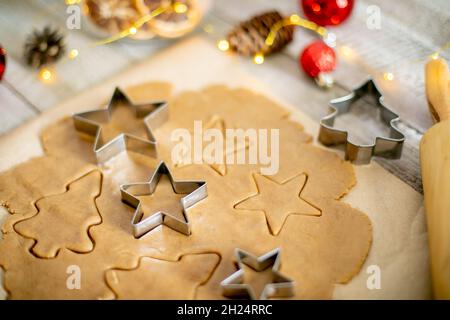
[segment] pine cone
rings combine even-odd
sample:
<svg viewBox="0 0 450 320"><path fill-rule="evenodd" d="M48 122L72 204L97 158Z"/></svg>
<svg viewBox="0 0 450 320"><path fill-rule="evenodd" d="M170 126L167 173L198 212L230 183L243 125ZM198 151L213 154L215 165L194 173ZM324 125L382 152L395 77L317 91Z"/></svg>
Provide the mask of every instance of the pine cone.
<svg viewBox="0 0 450 320"><path fill-rule="evenodd" d="M270 30L274 24L283 19L283 17L278 11L271 11L254 17L249 20L242 22L229 33L227 37L231 50L235 51L244 56L250 56L260 52L268 54L282 50L286 45L292 41L294 32L294 26L285 26L278 31L274 41L273 45L269 46L265 45L265 41L270 32Z"/></svg>
<svg viewBox="0 0 450 320"><path fill-rule="evenodd" d="M59 59L64 52L65 49L63 36L57 29L53 29L49 26L47 26L41 31L35 30L32 34L28 36L25 46L25 56L27 64L35 68L37 68L43 65L54 62Z"/></svg>

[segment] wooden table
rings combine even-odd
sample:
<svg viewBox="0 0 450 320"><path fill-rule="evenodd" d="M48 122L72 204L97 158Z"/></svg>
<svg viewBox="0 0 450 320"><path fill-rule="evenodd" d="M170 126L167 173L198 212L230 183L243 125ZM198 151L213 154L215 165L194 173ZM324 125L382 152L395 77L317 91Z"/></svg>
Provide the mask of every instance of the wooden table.
<svg viewBox="0 0 450 320"><path fill-rule="evenodd" d="M338 37L339 66L335 73L337 84L332 90L323 91L298 70L297 59L299 51L315 37L302 29L297 31L295 40L283 53L269 57L263 65L253 65L250 60L239 58L243 69L250 72L272 87L274 92L292 105L296 106L317 121L326 113L329 99L339 96L362 81L369 74L375 78L384 93L386 101L402 118L400 126L407 138L402 159L394 160L376 159L381 165L417 190L422 191L418 159L418 143L423 133L431 124L423 92L423 65L428 56L450 40L450 3L446 0L421 1L417 0L403 0L392 2L377 0L358 0L351 19L343 25L332 30ZM65 26L67 15L64 1L24 0L22 1L0 1L0 42L8 51L7 73L0 85L0 134L4 134L47 109L80 93L84 90L111 77L175 42L158 39L140 43L124 41L102 46L92 45L96 40L82 24L81 30L67 30ZM75 60L63 59L54 66L56 77L50 84L39 81L38 72L26 66L23 59L23 46L27 35L34 28L41 28L49 23L60 28L65 32L67 49L77 49L81 53ZM299 12L297 0L228 0L216 1L196 32L211 41L217 41L237 22L267 9L277 8L284 14ZM371 30L366 26L368 5L378 6L381 14L381 30ZM351 116L342 121L342 125L350 125L355 139L364 139L368 125ZM383 79L384 72L392 72L395 77L394 82ZM450 58L448 51L443 53L444 58ZM208 34L204 29L213 30Z"/></svg>

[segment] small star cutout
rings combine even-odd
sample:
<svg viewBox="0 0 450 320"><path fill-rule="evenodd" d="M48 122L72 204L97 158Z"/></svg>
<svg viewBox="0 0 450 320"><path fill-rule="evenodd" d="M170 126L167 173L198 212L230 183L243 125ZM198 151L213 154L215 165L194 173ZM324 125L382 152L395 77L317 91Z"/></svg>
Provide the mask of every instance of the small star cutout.
<svg viewBox="0 0 450 320"><path fill-rule="evenodd" d="M95 110L74 114L73 119L75 128L80 132L87 134L95 139L93 148L99 163L103 163L125 150L129 150L153 157L157 157L156 148L156 141L150 128L157 126L164 122L168 117L167 103L163 101L136 105L117 87L106 109ZM142 123L138 125L133 125L133 122L126 121L129 111L133 112L134 118L143 119ZM118 122L112 121L114 112L120 113L114 117ZM140 137L145 135L147 139Z"/></svg>
<svg viewBox="0 0 450 320"><path fill-rule="evenodd" d="M224 296L232 298L243 298L258 299L262 300L272 298L291 297L294 293L294 281L286 277L279 272L280 266L280 249L275 249L259 257L253 255L238 248L235 253L237 260L238 270L221 282L223 293ZM257 274L263 274L263 281L248 276L249 270ZM262 287L258 295L255 291L256 287ZM253 285L248 282L251 282L258 285Z"/></svg>
<svg viewBox="0 0 450 320"><path fill-rule="evenodd" d="M210 168L220 175L224 177L227 173L227 169L226 158L232 154L236 154L240 152L249 148L249 141L245 140L245 144L238 145L236 142L232 147L225 148L223 154L223 158L221 163L215 163L215 159L206 157L203 153L202 155L203 159L203 163L207 164ZM204 125L203 130L214 129L219 130L222 136L223 141L225 146L226 142L226 131L227 127L224 119L217 115L215 115ZM180 161L174 165L180 167L190 164L191 159L187 159L187 162L180 158Z"/></svg>
<svg viewBox="0 0 450 320"><path fill-rule="evenodd" d="M207 197L206 182L200 181L175 181L165 163L161 162L155 170L149 182L126 184L120 186L122 201L128 204L136 209L132 221L134 235L137 239L160 225L165 225L177 231L186 235L191 235L190 223L187 216L186 211L198 202ZM166 176L169 180L172 187L172 191L178 194L186 194L180 200L181 208L182 212L181 216L175 212L168 212L162 207L167 207L164 203L158 203L155 205L160 205L158 211L143 219L144 214L140 197L154 194L157 186L161 180L162 176Z"/></svg>
<svg viewBox="0 0 450 320"><path fill-rule="evenodd" d="M303 174L298 175L280 184L263 175L258 174L254 174L253 178L257 188L257 193L254 195L240 201L234 206L235 209L244 210L263 211L265 215L269 230L274 235L278 235L288 216L292 214L302 215L321 216L321 211L313 205L302 199L301 194L307 182L307 176Z"/></svg>

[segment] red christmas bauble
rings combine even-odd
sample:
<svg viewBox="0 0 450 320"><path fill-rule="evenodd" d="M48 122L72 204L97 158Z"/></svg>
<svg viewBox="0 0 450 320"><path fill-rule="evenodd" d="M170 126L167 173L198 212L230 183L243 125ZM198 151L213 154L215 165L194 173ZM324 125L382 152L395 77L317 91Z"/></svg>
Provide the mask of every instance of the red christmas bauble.
<svg viewBox="0 0 450 320"><path fill-rule="evenodd" d="M0 45L0 81L1 81L6 68L6 50L2 47Z"/></svg>
<svg viewBox="0 0 450 320"><path fill-rule="evenodd" d="M354 3L354 0L301 0L301 4L305 15L310 20L321 26L338 25L347 19L350 15L352 11Z"/></svg>
<svg viewBox="0 0 450 320"><path fill-rule="evenodd" d="M326 73L330 72L334 70L336 66L336 55L333 49L320 40L313 42L306 47L303 51L300 56L299 62L302 68L309 76L314 78L318 77L320 73Z"/></svg>

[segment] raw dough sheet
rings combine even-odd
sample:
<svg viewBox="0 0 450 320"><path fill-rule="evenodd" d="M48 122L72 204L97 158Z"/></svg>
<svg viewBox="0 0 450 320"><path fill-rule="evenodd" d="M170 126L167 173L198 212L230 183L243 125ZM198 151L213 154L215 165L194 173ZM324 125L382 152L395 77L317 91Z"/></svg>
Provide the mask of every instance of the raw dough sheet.
<svg viewBox="0 0 450 320"><path fill-rule="evenodd" d="M355 167L356 176L358 183L343 200L369 216L373 226L373 242L368 256L358 275L347 284L337 286L334 291L334 298L384 298L388 299L405 298L428 298L430 293L425 222L421 195L374 163L368 166ZM249 88L256 92L262 92L274 100L282 101L270 96L270 90L257 80L242 72L237 61L219 52L209 43L199 38L191 38L158 55L121 75L45 113L37 119L16 130L0 139L0 148L2 152L0 162L0 170L5 170L32 157L42 154L39 139L39 134L43 128L59 119L72 113L101 106L109 96L116 85L126 88L136 84L151 81L170 81L174 86L176 94L185 90L197 90L216 83L234 87ZM382 290L368 290L366 284L367 276L366 269L372 265L380 266ZM291 118L299 120L308 134L316 134L318 125L293 108L286 105L287 110L295 112ZM202 258L209 261L204 263L214 268L216 258L214 256ZM139 86L137 90L129 93L139 101ZM52 256L52 248L44 247L41 251ZM186 255L180 261L197 258ZM89 245L85 244L82 250L89 250ZM91 190L91 196L96 194L96 190ZM152 261L140 261L141 265Z"/></svg>

